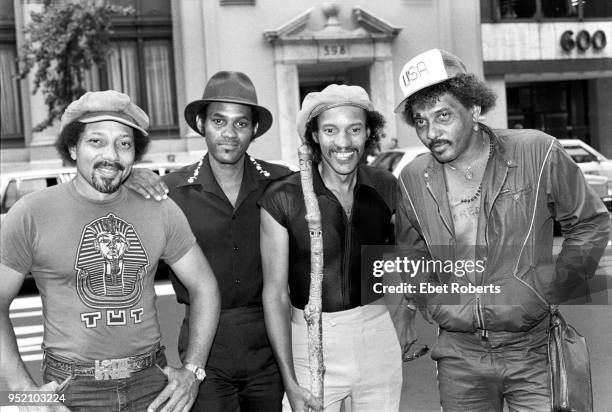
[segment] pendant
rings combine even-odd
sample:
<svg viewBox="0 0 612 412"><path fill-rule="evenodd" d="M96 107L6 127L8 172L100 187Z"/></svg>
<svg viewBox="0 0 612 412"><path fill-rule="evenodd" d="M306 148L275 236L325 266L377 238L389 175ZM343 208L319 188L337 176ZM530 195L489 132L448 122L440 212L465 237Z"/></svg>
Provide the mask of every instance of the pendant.
<svg viewBox="0 0 612 412"><path fill-rule="evenodd" d="M468 167L465 172L465 179L469 181L471 181L473 178L473 172L471 171L471 167Z"/></svg>

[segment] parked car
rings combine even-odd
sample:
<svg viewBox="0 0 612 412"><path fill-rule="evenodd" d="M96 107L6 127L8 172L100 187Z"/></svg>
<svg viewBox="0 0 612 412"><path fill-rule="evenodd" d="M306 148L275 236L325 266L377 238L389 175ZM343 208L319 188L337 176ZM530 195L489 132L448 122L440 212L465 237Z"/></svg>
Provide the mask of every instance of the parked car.
<svg viewBox="0 0 612 412"><path fill-rule="evenodd" d="M370 166L380 168L391 172L395 177L399 177L401 170L411 161L419 155L428 153L428 150L424 147L402 147L380 152L375 157L370 163Z"/></svg>
<svg viewBox="0 0 612 412"><path fill-rule="evenodd" d="M9 210L20 198L29 193L39 190L61 183L69 181L76 175L76 167L58 167L44 169L6 172L0 173L0 223ZM148 168L161 176L178 169L186 165L185 163L177 162L144 162L134 165L135 168L143 167ZM34 280L31 276L27 276L19 293L21 295L29 295L38 293ZM269 162L285 166L294 171L299 170L296 166L281 160L271 160Z"/></svg>
<svg viewBox="0 0 612 412"><path fill-rule="evenodd" d="M589 145L582 141L577 139L560 139L560 142L568 153L579 166L585 174L605 176L612 182L612 160L608 159Z"/></svg>
<svg viewBox="0 0 612 412"><path fill-rule="evenodd" d="M2 219L7 212L20 198L29 193L61 183L66 182L72 179L76 173L75 167L59 167L55 168L22 171L8 172L0 174L0 219ZM170 162L160 163L145 163L138 164L133 167L145 167L152 170L159 175L163 175L179 168L184 164Z"/></svg>
<svg viewBox="0 0 612 412"><path fill-rule="evenodd" d="M71 180L76 174L76 167L58 167L45 169L5 172L0 174L0 223L9 210L20 198L29 193ZM175 163L168 162L164 163L140 163L133 167L146 167L152 170L159 175L163 175L184 166L180 163ZM21 295L30 295L38 293L33 277L27 275L19 293Z"/></svg>
<svg viewBox="0 0 612 412"><path fill-rule="evenodd" d="M609 211L612 211L612 161L606 158L582 141L573 139L559 140L584 173L587 182L592 189L597 193L604 203ZM378 167L389 171L398 177L402 169L417 156L429 151L424 147L403 147L381 152L373 159L370 165L374 167Z"/></svg>

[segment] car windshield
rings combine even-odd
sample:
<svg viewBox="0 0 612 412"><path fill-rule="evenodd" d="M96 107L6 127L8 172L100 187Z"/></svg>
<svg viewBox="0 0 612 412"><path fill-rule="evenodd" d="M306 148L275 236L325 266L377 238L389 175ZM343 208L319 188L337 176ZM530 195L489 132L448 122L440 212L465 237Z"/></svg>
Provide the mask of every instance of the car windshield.
<svg viewBox="0 0 612 412"><path fill-rule="evenodd" d="M586 163L598 161L597 160L596 156L589 152L581 146L575 145L577 146L564 146L565 149L572 158L576 163Z"/></svg>

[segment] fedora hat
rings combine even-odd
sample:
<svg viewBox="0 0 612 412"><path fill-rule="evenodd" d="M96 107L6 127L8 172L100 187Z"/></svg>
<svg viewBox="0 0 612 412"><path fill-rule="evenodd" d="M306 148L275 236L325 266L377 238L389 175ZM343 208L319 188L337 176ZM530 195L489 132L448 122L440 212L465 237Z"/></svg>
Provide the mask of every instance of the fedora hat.
<svg viewBox="0 0 612 412"><path fill-rule="evenodd" d="M223 102L241 104L252 107L253 111L257 113L258 123L258 127L253 139L258 137L266 132L272 126L272 115L268 109L258 105L256 92L253 84L249 77L242 72L226 71L220 71L213 75L206 85L202 98L189 103L185 108L184 112L185 120L192 129L201 134L197 127L197 114L203 110L208 103L213 102Z"/></svg>

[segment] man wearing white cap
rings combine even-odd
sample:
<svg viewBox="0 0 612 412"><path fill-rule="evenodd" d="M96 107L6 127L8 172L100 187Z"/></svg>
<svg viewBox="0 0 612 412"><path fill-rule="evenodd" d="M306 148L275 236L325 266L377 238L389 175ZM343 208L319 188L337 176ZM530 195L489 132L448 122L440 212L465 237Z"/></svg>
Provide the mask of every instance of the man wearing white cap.
<svg viewBox="0 0 612 412"><path fill-rule="evenodd" d="M36 192L21 199L6 216L2 226L0 250L0 276L3 286L0 292L0 378L10 391L55 391L55 395L43 398L42 406L61 407L60 401L74 411L149 410L186 411L194 401L217 324L219 308L219 293L212 270L197 244L184 215L173 201L151 203L123 186L135 161L141 158L148 145L148 116L124 94L110 90L102 92L89 92L68 106L63 115L56 147L65 161L76 164L76 176L72 181ZM189 290L198 313L192 319L192 332L183 368L166 367L155 303L154 274L160 258L166 261ZM42 299L44 319L43 357L43 386L38 387L29 375L20 357L9 317L9 307L28 272L34 277Z"/></svg>
<svg viewBox="0 0 612 412"><path fill-rule="evenodd" d="M345 399L351 397L351 411L398 411L402 380L401 352L393 324L381 297L366 293L368 289L361 272L361 248L365 245L388 245L393 243L392 217L395 212L396 181L390 173L359 164L367 146L376 145L383 131L384 117L375 111L366 91L358 86L330 85L322 91L308 94L297 117L298 133L312 148L314 154L313 173L314 192L319 203L323 236L322 335L325 370L323 406L309 391L308 341L304 310L309 297L310 279L310 239L300 175L294 174L271 184L261 200L261 237L264 284L263 299L267 330L278 362L287 396L283 402L284 410L306 411L308 407L318 410L338 411Z"/></svg>
<svg viewBox="0 0 612 412"><path fill-rule="evenodd" d="M535 130L494 130L480 122L480 117L493 107L496 97L484 83L468 72L462 61L448 52L436 49L417 55L404 66L398 80L404 96L396 111L401 113L407 123L415 127L418 137L431 153L416 158L401 172L396 234L398 253L418 259L423 257L440 261L473 262L467 273L420 273L417 280L443 286L455 285L456 294L408 295L427 318L431 317L439 324L440 332L431 357L436 360L441 404L444 411L502 411L505 400L510 410L551 410L547 357L547 339L550 305L562 302L594 273L608 238L609 217L604 205L588 186L580 170L555 138ZM565 241L555 264L552 259L553 219L561 223Z"/></svg>

